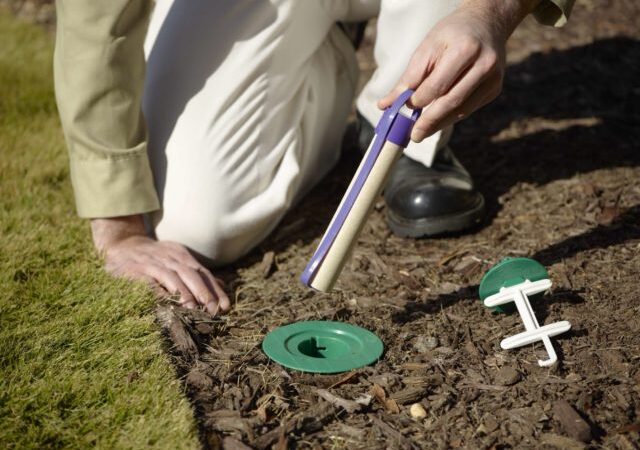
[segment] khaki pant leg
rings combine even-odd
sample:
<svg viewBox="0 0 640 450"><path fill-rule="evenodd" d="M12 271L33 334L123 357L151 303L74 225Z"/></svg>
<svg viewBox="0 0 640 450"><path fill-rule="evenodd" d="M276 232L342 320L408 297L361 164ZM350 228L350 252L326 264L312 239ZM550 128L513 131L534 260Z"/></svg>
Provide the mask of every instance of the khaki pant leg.
<svg viewBox="0 0 640 450"><path fill-rule="evenodd" d="M148 66L143 109L148 122L150 157L163 210L152 218L158 239L179 241L219 265L232 262L249 251L269 234L287 211L309 188L323 177L337 161L344 125L354 96L357 68L354 52L345 36L335 25L331 12L319 2L242 0L223 2L190 0L185 2L160 0L154 13L146 45Z"/></svg>

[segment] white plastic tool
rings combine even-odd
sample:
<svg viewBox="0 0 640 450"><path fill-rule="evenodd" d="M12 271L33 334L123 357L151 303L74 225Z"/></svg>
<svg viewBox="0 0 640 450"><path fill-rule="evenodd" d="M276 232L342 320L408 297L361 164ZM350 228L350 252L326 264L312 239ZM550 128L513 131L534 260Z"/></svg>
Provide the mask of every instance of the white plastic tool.
<svg viewBox="0 0 640 450"><path fill-rule="evenodd" d="M500 343L502 349L510 349L533 343L538 341L542 341L548 354L548 360L538 360L539 366L551 366L558 360L557 355L550 338L565 332L572 328L569 321L561 321L540 327L529 301L529 296L544 292L550 288L552 284L550 279L542 279L537 281L526 280L522 283L513 286L500 288L499 292L484 299L485 306L494 307L514 302L525 326L526 331L504 339Z"/></svg>

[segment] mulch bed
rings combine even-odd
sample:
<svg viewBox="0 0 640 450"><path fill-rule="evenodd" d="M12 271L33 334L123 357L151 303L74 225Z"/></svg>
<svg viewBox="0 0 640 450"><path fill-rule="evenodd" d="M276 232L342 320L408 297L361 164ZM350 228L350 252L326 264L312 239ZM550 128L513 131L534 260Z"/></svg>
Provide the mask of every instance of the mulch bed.
<svg viewBox="0 0 640 450"><path fill-rule="evenodd" d="M211 448L459 448L636 448L640 435L640 303L638 281L640 270L640 32L636 25L640 6L631 2L578 2L570 26L560 31L542 27L528 20L510 41L510 66L501 98L459 126L452 145L473 174L490 208L486 222L472 233L438 239L408 240L392 236L385 223L383 201L378 204L333 294L317 294L302 287L297 280L336 207L357 164L357 156L348 151L334 172L292 212L262 247L237 266L223 273L236 300L235 310L226 317L212 319L202 313L163 306L161 316L168 327L174 359L194 405L204 446ZM387 346L383 357L377 364L351 373L328 376L289 371L268 360L259 347L265 334L279 325L311 319L347 321L377 333ZM504 256L533 256L549 269L554 285L550 293L533 305L540 322L569 320L574 328L555 341L561 361L553 368L540 368L535 360L545 354L541 344L512 351L501 351L498 341L523 329L518 315L491 314L478 300L478 284L484 272ZM361 55L364 71L370 70L371 31ZM419 402L427 417L412 418L409 408Z"/></svg>
<svg viewBox="0 0 640 450"><path fill-rule="evenodd" d="M385 223L383 201L378 204L333 294L312 293L297 281L339 201L359 161L348 149L338 167L282 223L262 247L236 266L220 273L237 303L230 315L213 319L201 312L161 305L158 317L166 329L171 353L194 406L204 447L229 449L308 448L605 448L636 449L640 440L640 182L640 6L635 1L578 1L570 24L560 31L540 26L528 19L510 41L510 64L501 98L458 126L452 145L487 198L489 216L473 233L436 239L408 240L392 236ZM312 375L287 370L268 360L259 347L267 331L298 320L344 320L375 332L387 346L379 363L345 375ZM570 320L573 330L555 340L561 363L551 368L540 368L535 360L544 354L541 344L512 351L501 351L498 341L523 329L518 315L491 314L478 300L478 283L488 268L506 256L529 256L547 266L554 284L550 293L533 305L540 322ZM364 73L371 73L371 29L360 55ZM427 416L412 418L409 408L418 402Z"/></svg>
<svg viewBox="0 0 640 450"><path fill-rule="evenodd" d="M349 150L335 171L292 212L260 249L224 274L237 302L233 313L213 320L204 314L167 307L162 310L166 321L172 322L173 355L194 404L204 446L211 448L459 448L637 448L640 435L640 303L638 283L640 268L640 41L636 22L640 8L632 2L578 2L571 24L561 32L526 21L510 42L510 66L501 98L459 126L452 145L473 174L490 207L488 220L473 233L439 239L407 240L392 236L384 221L384 204L380 201L333 294L312 293L296 282L327 224L358 162ZM313 375L286 370L267 359L259 347L265 334L279 325L310 319L347 321L378 333L387 350L378 364L347 374ZM547 266L555 286L534 308L540 321L570 320L574 328L555 341L561 361L553 368L540 368L535 360L545 354L541 344L512 351L501 351L498 341L523 329L518 315L493 315L478 299L478 284L485 270L505 256L530 256ZM361 57L364 70L370 70L371 31ZM413 419L409 408L419 402L427 416Z"/></svg>

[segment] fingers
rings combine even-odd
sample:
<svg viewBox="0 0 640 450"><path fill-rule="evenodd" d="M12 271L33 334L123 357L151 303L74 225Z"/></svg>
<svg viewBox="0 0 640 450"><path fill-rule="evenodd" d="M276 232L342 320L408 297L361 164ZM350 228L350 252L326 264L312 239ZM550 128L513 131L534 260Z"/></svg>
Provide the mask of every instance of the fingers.
<svg viewBox="0 0 640 450"><path fill-rule="evenodd" d="M169 262L164 263L173 270L174 270L190 291L197 302L199 304L204 307L210 314L216 314L219 308L217 295L214 290L209 288L203 277L197 269L184 264Z"/></svg>
<svg viewBox="0 0 640 450"><path fill-rule="evenodd" d="M170 256L174 259L175 263L185 266L186 274L201 290L203 282L206 287L207 294L200 295L194 291L196 298L202 298L205 303L202 303L210 313L214 314L219 311L226 312L230 309L230 301L226 293L223 288L223 282L213 276L211 272L197 261L185 247L175 243L168 243L175 248L175 252L172 252ZM197 280L193 277L193 271L197 272L202 283ZM211 303L210 297L212 294L215 302Z"/></svg>
<svg viewBox="0 0 640 450"><path fill-rule="evenodd" d="M442 129L468 117L474 112L494 100L500 94L500 89L492 89L480 87L477 92L475 92L469 98L465 105L461 108L452 112L444 118L440 123L436 125L436 129Z"/></svg>
<svg viewBox="0 0 640 450"><path fill-rule="evenodd" d="M454 45L448 45L443 43L434 45L430 42L425 41L417 50L411 59L399 82L390 93L385 96L377 105L383 109L389 107L398 96L407 89L416 89L408 105L414 108L423 108L440 96L447 92L460 76L478 57L482 48L481 43L476 39L466 36L456 40Z"/></svg>
<svg viewBox="0 0 640 450"><path fill-rule="evenodd" d="M208 287L214 291L217 297L219 306L222 311L225 312L229 311L230 307L230 301L228 296L224 290L222 281L214 277L212 273L208 270L206 268L202 267L199 271L208 285Z"/></svg>
<svg viewBox="0 0 640 450"><path fill-rule="evenodd" d="M484 72L476 67L473 67L463 75L456 85L451 88L446 94L438 97L424 110L414 126L411 137L416 142L420 142L426 137L434 133L438 129L436 126L441 120L452 112L462 107L467 101L470 95L476 91L482 82L485 75Z"/></svg>
<svg viewBox="0 0 640 450"><path fill-rule="evenodd" d="M464 73L451 89L443 95L436 98L423 112L413 129L411 138L416 142L420 142L443 127L444 119L455 113L459 116L454 122L466 117L498 95L502 84L502 73L498 65L498 56L494 53L488 52L476 60L468 71ZM484 98L488 98L483 104ZM474 98L470 99L473 94Z"/></svg>
<svg viewBox="0 0 640 450"><path fill-rule="evenodd" d="M138 270L143 271L148 276L152 277L157 283L165 288L168 292L180 295L179 303L186 308L194 308L197 306L197 302L188 286L183 282L180 276L174 271L161 265L152 264L146 264Z"/></svg>
<svg viewBox="0 0 640 450"><path fill-rule="evenodd" d="M420 82L410 100L410 107L415 108L423 108L429 105L435 100L447 93L466 70L476 61L481 48L480 43L474 40L468 39L456 47L445 52L440 60L436 64L433 70L424 81Z"/></svg>
<svg viewBox="0 0 640 450"><path fill-rule="evenodd" d="M377 107L383 110L391 106L396 99L406 90L415 87L401 79L401 83L395 86L391 92L390 92L378 102Z"/></svg>
<svg viewBox="0 0 640 450"><path fill-rule="evenodd" d="M128 239L124 240L116 246L109 249L106 256L105 266L106 270L116 276L143 281L163 287L170 293L180 295L180 305L189 308L204 307L210 314L214 315L221 311L228 311L230 307L230 301L222 287L222 283L218 280L192 256L184 246L171 242L160 242L144 237L140 239Z"/></svg>
<svg viewBox="0 0 640 450"><path fill-rule="evenodd" d="M500 85L493 80L487 80L480 85L466 100L463 105L447 113L442 117L438 118L431 126L432 132L427 131L427 133L433 133L470 116L471 114L496 98L500 92Z"/></svg>
<svg viewBox="0 0 640 450"><path fill-rule="evenodd" d="M392 105L393 101L403 92L408 89L415 89L427 76L433 66L434 62L437 58L433 52L431 46L425 46L424 42L416 51L411 58L407 67L396 85L391 92L378 102L378 108L385 109Z"/></svg>
<svg viewBox="0 0 640 450"><path fill-rule="evenodd" d="M128 274L124 274L120 275L128 279L140 281L145 282L152 290L156 297L166 297L171 294L152 277L143 273L139 272L132 272Z"/></svg>
<svg viewBox="0 0 640 450"><path fill-rule="evenodd" d="M431 63L435 58L431 54L428 48L425 51L421 45L416 51L412 57L407 67L396 86L384 97L378 103L379 109L385 109L389 107L401 93L408 89L415 89L427 75L431 67Z"/></svg>

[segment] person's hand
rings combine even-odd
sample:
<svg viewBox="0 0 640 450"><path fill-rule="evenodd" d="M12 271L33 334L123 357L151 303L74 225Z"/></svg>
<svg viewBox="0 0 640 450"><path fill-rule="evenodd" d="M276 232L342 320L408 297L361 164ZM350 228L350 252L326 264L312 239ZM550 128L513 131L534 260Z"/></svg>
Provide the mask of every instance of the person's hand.
<svg viewBox="0 0 640 450"><path fill-rule="evenodd" d="M221 285L221 281L215 278L211 272L194 258L185 247L175 242L157 241L146 236L141 215L104 219L94 219L90 222L95 246L105 257L105 269L114 276L143 281L159 286L168 292L179 296L179 303L186 308L204 307L211 315L229 310L230 302Z"/></svg>
<svg viewBox="0 0 640 450"><path fill-rule="evenodd" d="M400 93L410 88L415 90L408 106L425 108L413 129L411 139L418 142L434 133L466 117L498 96L501 91L505 64L505 48L508 37L527 14L535 8L539 0L466 0L451 14L440 21L428 34L414 53L405 71L392 91L379 102L378 106L383 109L389 107Z"/></svg>

